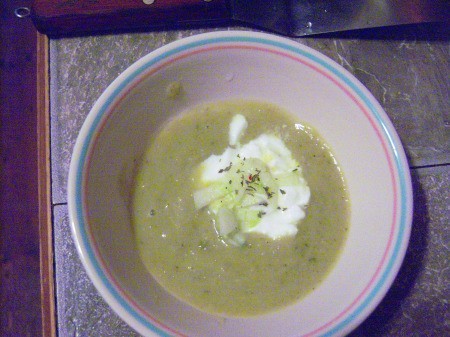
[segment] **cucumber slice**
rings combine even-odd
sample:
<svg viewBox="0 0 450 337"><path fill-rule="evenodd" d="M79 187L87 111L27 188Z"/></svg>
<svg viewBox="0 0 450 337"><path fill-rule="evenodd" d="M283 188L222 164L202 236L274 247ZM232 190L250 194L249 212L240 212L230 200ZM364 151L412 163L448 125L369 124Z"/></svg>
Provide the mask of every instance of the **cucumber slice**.
<svg viewBox="0 0 450 337"><path fill-rule="evenodd" d="M194 191L193 195L195 207L198 209L200 209L210 204L214 201L223 197L229 192L224 188L224 184L219 182L220 183L215 183L208 186L204 188Z"/></svg>
<svg viewBox="0 0 450 337"><path fill-rule="evenodd" d="M277 181L278 186L296 186L301 184L300 176L297 170L292 172L289 172L277 175L273 178Z"/></svg>

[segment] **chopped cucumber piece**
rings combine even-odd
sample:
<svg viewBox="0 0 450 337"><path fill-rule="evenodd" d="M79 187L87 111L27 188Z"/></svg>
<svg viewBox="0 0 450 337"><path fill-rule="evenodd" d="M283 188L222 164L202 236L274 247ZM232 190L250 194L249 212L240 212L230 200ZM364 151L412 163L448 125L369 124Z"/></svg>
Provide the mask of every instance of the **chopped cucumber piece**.
<svg viewBox="0 0 450 337"><path fill-rule="evenodd" d="M239 230L239 225L235 215L231 210L225 207L223 207L218 210L217 217L217 222L219 234L222 236L228 236L230 233L235 232Z"/></svg>
<svg viewBox="0 0 450 337"><path fill-rule="evenodd" d="M293 171L295 172L289 172L277 175L276 175L274 179L276 180L279 186L296 186L302 184L301 178L299 175L298 171Z"/></svg>
<svg viewBox="0 0 450 337"><path fill-rule="evenodd" d="M194 202L196 209L200 209L210 204L214 201L225 196L228 192L224 187L222 183L219 182L208 186L199 190L196 190L193 194Z"/></svg>

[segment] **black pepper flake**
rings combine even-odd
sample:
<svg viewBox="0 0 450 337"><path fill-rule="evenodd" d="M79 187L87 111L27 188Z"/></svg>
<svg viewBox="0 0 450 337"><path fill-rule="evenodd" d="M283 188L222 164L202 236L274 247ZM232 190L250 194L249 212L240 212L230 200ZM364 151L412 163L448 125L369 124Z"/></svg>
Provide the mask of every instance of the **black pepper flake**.
<svg viewBox="0 0 450 337"><path fill-rule="evenodd" d="M263 189L265 190L266 194L269 199L273 197L274 193L275 192L270 192L269 188L268 186L264 186Z"/></svg>
<svg viewBox="0 0 450 337"><path fill-rule="evenodd" d="M260 181L260 176L259 178L261 171L262 170L256 169L257 174L256 172L254 175L250 175L250 178L251 182Z"/></svg>
<svg viewBox="0 0 450 337"><path fill-rule="evenodd" d="M230 164L226 167L224 169L220 169L218 172L218 173L222 173L230 170L232 166L232 162L230 162Z"/></svg>
<svg viewBox="0 0 450 337"><path fill-rule="evenodd" d="M249 186L245 189L248 191L252 190L255 191L256 191L256 188L254 186L250 185L247 185Z"/></svg>
<svg viewBox="0 0 450 337"><path fill-rule="evenodd" d="M150 214L150 216L154 216L156 213L157 212L153 209L151 209Z"/></svg>
<svg viewBox="0 0 450 337"><path fill-rule="evenodd" d="M283 194L283 195L287 193L282 189L280 189L281 194Z"/></svg>

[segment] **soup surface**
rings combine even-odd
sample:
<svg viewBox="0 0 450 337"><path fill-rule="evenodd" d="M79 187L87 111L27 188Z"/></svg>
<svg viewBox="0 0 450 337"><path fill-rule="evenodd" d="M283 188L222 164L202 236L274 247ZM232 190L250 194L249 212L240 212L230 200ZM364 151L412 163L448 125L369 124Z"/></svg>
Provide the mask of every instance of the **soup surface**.
<svg viewBox="0 0 450 337"><path fill-rule="evenodd" d="M133 198L132 217L137 243L143 262L155 279L173 295L199 309L210 313L228 316L249 316L264 313L294 303L316 288L334 265L344 244L349 224L349 203L343 176L328 146L312 128L299 122L294 116L271 104L251 101L225 101L201 105L168 122L151 141L137 174ZM297 235L274 240L262 234L251 233L244 244L239 246L227 244L216 231L213 218L207 208L196 210L193 199L195 170L209 155L222 153L228 145L228 132L230 122L235 114L244 115L248 122L248 128L242 138L243 144L263 133L276 135L284 142L300 165L311 192L305 218L298 225Z"/></svg>

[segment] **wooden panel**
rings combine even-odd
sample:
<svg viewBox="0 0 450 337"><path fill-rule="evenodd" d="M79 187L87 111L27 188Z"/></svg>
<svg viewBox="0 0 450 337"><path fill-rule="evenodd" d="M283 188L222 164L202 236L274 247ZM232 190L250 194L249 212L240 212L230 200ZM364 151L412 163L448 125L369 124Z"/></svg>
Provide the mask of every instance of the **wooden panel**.
<svg viewBox="0 0 450 337"><path fill-rule="evenodd" d="M57 36L72 34L80 34L96 32L143 29L163 27L175 27L179 25L223 21L231 19L231 9L228 1L224 0L126 0L120 1L98 0L94 1L88 0L69 1L65 0L54 1L42 0L34 0L32 14L34 22L40 31L46 34Z"/></svg>
<svg viewBox="0 0 450 337"><path fill-rule="evenodd" d="M49 89L49 69L48 40L47 36L37 33L36 47L37 53L36 82L36 87L37 95L36 99L37 115L37 140L38 180L39 225L40 249L41 300L42 316L42 328L43 336L56 336L56 329L54 277L53 265L54 265L52 230L51 197L50 147Z"/></svg>
<svg viewBox="0 0 450 337"><path fill-rule="evenodd" d="M47 39L38 34L29 17L21 18L15 17L14 10L19 6L17 1L1 1L0 6L0 190L0 319L0 335L5 337L14 336L55 336L50 325L54 325L54 316L52 306L54 299L52 287L53 282L51 254L41 251L39 236L41 224L47 231L50 223L50 211L48 181L48 165L44 164L48 157L48 126L44 120L48 114L47 101ZM40 256L42 252L46 258L46 270L41 269ZM20 6L30 6L32 1L21 1ZM51 241L46 240L45 244L51 251ZM38 153L38 141L44 146ZM38 124L38 110L43 114ZM41 287L46 298L41 300ZM45 279L45 285L41 280L41 270ZM41 321L44 315L46 322Z"/></svg>

